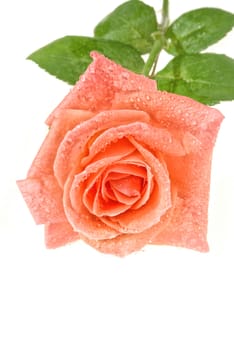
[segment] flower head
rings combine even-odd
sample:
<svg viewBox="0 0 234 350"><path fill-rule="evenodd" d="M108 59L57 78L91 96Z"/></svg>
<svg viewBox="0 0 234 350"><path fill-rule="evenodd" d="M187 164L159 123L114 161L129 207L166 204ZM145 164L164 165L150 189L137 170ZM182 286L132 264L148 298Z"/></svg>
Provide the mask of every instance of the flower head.
<svg viewBox="0 0 234 350"><path fill-rule="evenodd" d="M18 185L37 224L45 224L45 241L49 248L60 246L80 238L99 251L123 256L139 249L148 244L167 244L190 248L201 251L208 251L208 246L206 237L212 152L220 124L223 118L218 111L197 102L189 98L165 92L157 91L155 81L129 71L97 53L92 53L93 61L76 85L49 117L46 122L51 126L49 132L30 168L26 179L18 181Z"/></svg>

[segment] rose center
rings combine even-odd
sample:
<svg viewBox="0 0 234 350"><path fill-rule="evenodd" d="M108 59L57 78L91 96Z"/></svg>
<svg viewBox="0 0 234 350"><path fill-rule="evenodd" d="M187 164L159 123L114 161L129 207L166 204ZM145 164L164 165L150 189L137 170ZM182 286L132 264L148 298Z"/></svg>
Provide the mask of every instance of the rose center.
<svg viewBox="0 0 234 350"><path fill-rule="evenodd" d="M130 208L133 209L137 209L144 205L148 200L153 188L152 180L152 176L149 169L141 162L126 160L124 160L108 167L100 170L95 174L89 177L89 178L85 183L85 190L83 196L83 202L87 209L93 214L97 216L114 216L124 212Z"/></svg>
<svg viewBox="0 0 234 350"><path fill-rule="evenodd" d="M141 193L143 186L143 182L145 181L141 178L137 176L129 175L122 175L120 174L119 178L115 179L116 178L113 178L109 180L105 183L108 192L110 191L115 194L118 192L119 193L125 196L130 197L139 197Z"/></svg>

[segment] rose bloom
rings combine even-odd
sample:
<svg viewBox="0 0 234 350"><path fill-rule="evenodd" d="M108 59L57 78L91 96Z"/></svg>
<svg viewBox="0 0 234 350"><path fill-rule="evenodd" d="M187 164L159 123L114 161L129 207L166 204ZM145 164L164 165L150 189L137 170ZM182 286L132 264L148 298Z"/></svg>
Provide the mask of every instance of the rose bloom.
<svg viewBox="0 0 234 350"><path fill-rule="evenodd" d="M96 52L92 53L93 61L78 82L47 120L50 129L28 172L26 179L18 181L18 185L29 208L37 224L45 224L45 243L48 248L54 248L80 239L101 252L123 256L141 249L148 244L164 244L189 248L204 252L208 251L207 234L207 224L212 152L217 134L223 118L220 112L186 97L156 90L155 81L129 71Z"/></svg>

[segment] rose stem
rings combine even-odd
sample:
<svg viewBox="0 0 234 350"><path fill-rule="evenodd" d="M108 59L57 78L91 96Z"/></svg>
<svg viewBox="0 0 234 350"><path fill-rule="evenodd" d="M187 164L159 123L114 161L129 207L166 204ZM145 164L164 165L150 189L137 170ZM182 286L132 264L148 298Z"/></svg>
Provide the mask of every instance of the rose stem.
<svg viewBox="0 0 234 350"><path fill-rule="evenodd" d="M162 13L162 20L160 25L159 26L159 31L155 33L153 33L154 42L151 51L147 60L145 64L142 72L144 75L152 77L154 75L159 55L164 45L165 37L165 33L169 23L169 0L163 0ZM150 75L150 73L151 69L152 71Z"/></svg>
<svg viewBox="0 0 234 350"><path fill-rule="evenodd" d="M165 32L169 24L169 0L163 0L162 14L161 31Z"/></svg>

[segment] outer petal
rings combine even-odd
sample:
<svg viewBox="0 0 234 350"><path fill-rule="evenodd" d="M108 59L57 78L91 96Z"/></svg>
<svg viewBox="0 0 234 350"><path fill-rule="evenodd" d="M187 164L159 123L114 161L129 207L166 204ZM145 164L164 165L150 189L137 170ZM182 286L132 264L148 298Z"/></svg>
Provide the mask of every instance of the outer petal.
<svg viewBox="0 0 234 350"><path fill-rule="evenodd" d="M127 234L123 234L116 237L112 239L98 240L92 240L81 234L81 239L88 244L97 250L103 253L110 254L122 257L134 252L141 250L144 246L150 242L152 235L147 235L144 233L135 235Z"/></svg>
<svg viewBox="0 0 234 350"><path fill-rule="evenodd" d="M48 175L40 178L26 178L28 179L18 181L17 183L26 203L29 208L34 219L37 224L42 224L50 222L59 222L66 221L62 203L62 198L63 194L61 188L60 188L52 175Z"/></svg>
<svg viewBox="0 0 234 350"><path fill-rule="evenodd" d="M177 209L170 226L168 226L168 230L163 233L153 242L157 244L170 244L194 249L202 251L208 251L207 238L208 208L209 203L210 177L212 150L202 150L200 153L188 155L184 157L180 158L175 162L171 157L166 159L167 166L171 175L172 181L176 184L179 197L183 199L183 203Z"/></svg>
<svg viewBox="0 0 234 350"><path fill-rule="evenodd" d="M97 240L93 240L81 234L80 233L80 238L91 246L99 251L104 253L111 254L122 257L134 252L141 250L145 245L152 243L156 236L163 232L170 222L173 216L174 212L174 208L178 200L176 196L176 192L172 189L173 202L173 206L168 210L166 214L162 216L160 222L150 228L146 230L141 233L135 235L129 234L123 234L111 239Z"/></svg>
<svg viewBox="0 0 234 350"><path fill-rule="evenodd" d="M93 61L89 66L84 74L69 93L49 117L47 120L47 125L51 124L58 109L70 108L75 109L85 109L95 111L99 111L109 109L112 101L116 93L120 92L135 91L155 91L157 82L142 75L136 74L126 69L96 52L91 53Z"/></svg>
<svg viewBox="0 0 234 350"><path fill-rule="evenodd" d="M201 212L192 213L191 209L186 201L181 201L175 209L170 224L158 235L152 238L151 244L168 245L172 245L192 249L202 252L207 252L209 248L206 237L207 217L206 214L203 218Z"/></svg>
<svg viewBox="0 0 234 350"><path fill-rule="evenodd" d="M176 156L181 156L185 155L188 151L188 145L187 147L177 139L171 133L165 129L154 126L149 123L139 121L135 121L126 125L122 125L110 128L106 130L95 139L91 145L89 149L89 158L93 157L97 153L106 148L106 146L112 142L116 142L120 139L124 137L132 136L139 142L146 145L150 149L157 152L158 151L171 155ZM195 150L195 146L193 150Z"/></svg>
<svg viewBox="0 0 234 350"><path fill-rule="evenodd" d="M28 172L27 179L18 181L17 183L28 206L37 224L60 222L66 220L62 203L62 191L56 179L53 174L53 165L58 146L66 133L69 130L78 124L92 117L93 113L88 111L72 110L62 110L56 117L47 136L33 162Z"/></svg>
<svg viewBox="0 0 234 350"><path fill-rule="evenodd" d="M53 122L49 131L42 145L31 166L28 173L28 177L37 178L44 175L49 175L53 174L53 165L57 150L66 133L70 130L84 121L91 118L94 114L92 112L80 110L73 110L63 110L57 111L56 117Z"/></svg>
<svg viewBox="0 0 234 350"><path fill-rule="evenodd" d="M135 109L145 111L149 114L156 123L166 128L167 130L183 132L189 132L201 141L203 148L213 148L218 131L223 118L222 114L218 110L204 105L187 97L165 92L157 91L153 93L141 91L137 93L136 92L125 94L121 93L116 95L111 108L124 108ZM192 140L185 139L185 143L191 147Z"/></svg>
<svg viewBox="0 0 234 350"><path fill-rule="evenodd" d="M79 239L80 238L78 233L74 231L68 222L59 222L61 223L49 224L45 225L45 243L47 248L56 248L75 241Z"/></svg>

